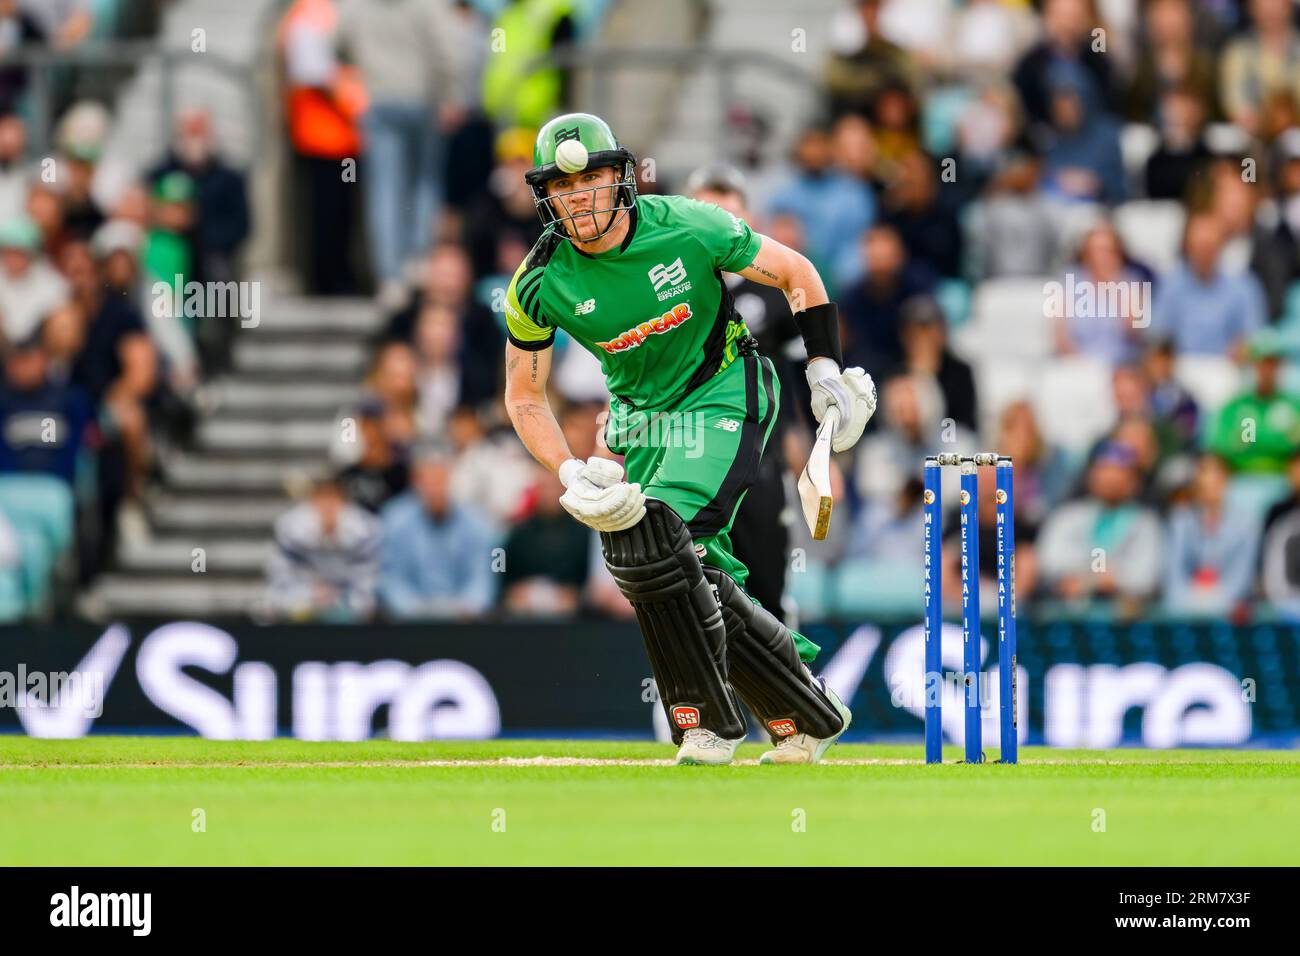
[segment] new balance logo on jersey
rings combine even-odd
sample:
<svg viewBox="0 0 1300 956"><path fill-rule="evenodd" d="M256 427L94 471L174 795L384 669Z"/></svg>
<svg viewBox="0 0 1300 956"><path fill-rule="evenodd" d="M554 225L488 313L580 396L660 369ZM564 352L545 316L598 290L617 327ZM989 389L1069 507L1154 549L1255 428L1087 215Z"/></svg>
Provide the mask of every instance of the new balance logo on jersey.
<svg viewBox="0 0 1300 956"><path fill-rule="evenodd" d="M682 283L686 276L686 271L680 256L669 265L659 264L648 270L648 276L658 297L661 301L667 298L689 291L692 287L690 282ZM660 291L664 285L671 286L666 290Z"/></svg>
<svg viewBox="0 0 1300 956"><path fill-rule="evenodd" d="M594 343L611 354L637 347L651 335L669 332L693 316L689 304L680 303L664 314L627 330L612 340Z"/></svg>
<svg viewBox="0 0 1300 956"><path fill-rule="evenodd" d="M596 306L594 297L589 299L576 305L575 310L575 315L584 315L589 314L595 310Z"/></svg>
<svg viewBox="0 0 1300 956"><path fill-rule="evenodd" d="M738 420L727 418L723 418L718 420L714 427L720 429L730 432L734 432L738 430L741 424Z"/></svg>

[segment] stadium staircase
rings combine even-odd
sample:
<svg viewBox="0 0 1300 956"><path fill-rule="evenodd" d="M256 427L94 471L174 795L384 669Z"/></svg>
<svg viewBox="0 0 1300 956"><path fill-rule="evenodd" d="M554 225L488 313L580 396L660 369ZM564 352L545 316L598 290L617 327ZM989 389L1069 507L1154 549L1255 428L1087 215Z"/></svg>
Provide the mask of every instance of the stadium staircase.
<svg viewBox="0 0 1300 956"><path fill-rule="evenodd" d="M145 504L151 538L146 542L122 541L114 568L99 577L83 604L93 616L246 614L257 607L263 595L263 574L273 520L291 506L289 487L330 466L328 455L339 415L356 399L368 353L367 339L378 331L380 317L370 301L284 297L262 303L261 324L236 337L231 371L207 385L211 411L198 424L193 447L166 453L161 463L162 483L150 489ZM206 567L202 574L193 570L195 548L203 548Z"/></svg>
<svg viewBox="0 0 1300 956"><path fill-rule="evenodd" d="M237 335L231 371L207 385L202 417L191 449L166 451L160 459L160 481L145 498L148 540L123 539L113 566L78 600L78 611L98 619L127 615L200 616L249 613L262 597L263 568L273 519L290 506L286 481L324 467L337 413L355 396L366 352L365 341L379 319L369 301L317 301L268 293L275 282L262 282L261 325ZM182 55L169 75L160 56L146 56L116 102L114 125L102 164L109 192L151 166L167 149L165 111L203 105L211 112L223 156L245 168L263 159L267 108L256 80L266 61L267 39L280 0L178 0L167 7L159 31L159 49L191 51L194 30L202 27L207 52ZM203 548L206 571L195 572L194 548Z"/></svg>

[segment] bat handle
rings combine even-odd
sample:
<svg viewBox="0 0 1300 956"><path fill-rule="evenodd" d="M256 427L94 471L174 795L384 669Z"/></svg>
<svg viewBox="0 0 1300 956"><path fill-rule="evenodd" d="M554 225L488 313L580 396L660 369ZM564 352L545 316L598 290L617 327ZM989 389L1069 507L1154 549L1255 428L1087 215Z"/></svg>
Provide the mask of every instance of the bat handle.
<svg viewBox="0 0 1300 956"><path fill-rule="evenodd" d="M840 419L840 411L838 407L833 405L828 407L820 424L817 431L818 438L831 436L837 427Z"/></svg>

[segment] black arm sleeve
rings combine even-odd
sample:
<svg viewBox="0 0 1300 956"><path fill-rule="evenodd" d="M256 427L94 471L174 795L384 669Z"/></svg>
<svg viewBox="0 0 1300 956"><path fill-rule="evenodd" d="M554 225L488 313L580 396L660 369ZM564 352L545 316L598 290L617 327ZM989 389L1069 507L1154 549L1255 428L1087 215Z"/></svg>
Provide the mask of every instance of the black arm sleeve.
<svg viewBox="0 0 1300 956"><path fill-rule="evenodd" d="M828 356L834 359L841 369L845 366L841 345L837 305L828 302L795 313L794 318L804 342L808 357Z"/></svg>

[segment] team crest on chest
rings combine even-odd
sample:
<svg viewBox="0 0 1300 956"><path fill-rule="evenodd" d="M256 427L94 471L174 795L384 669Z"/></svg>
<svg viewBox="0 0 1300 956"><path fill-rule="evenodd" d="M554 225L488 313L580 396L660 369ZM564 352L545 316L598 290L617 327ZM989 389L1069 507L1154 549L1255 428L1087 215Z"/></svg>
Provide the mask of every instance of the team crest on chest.
<svg viewBox="0 0 1300 956"><path fill-rule="evenodd" d="M691 283L686 281L686 271L680 256L669 264L657 264L648 271L648 276L660 301L690 291Z"/></svg>

